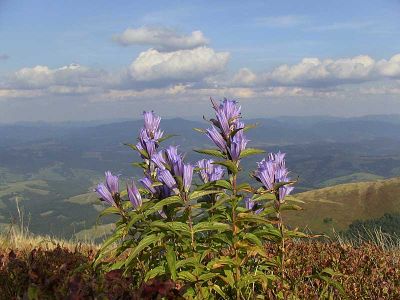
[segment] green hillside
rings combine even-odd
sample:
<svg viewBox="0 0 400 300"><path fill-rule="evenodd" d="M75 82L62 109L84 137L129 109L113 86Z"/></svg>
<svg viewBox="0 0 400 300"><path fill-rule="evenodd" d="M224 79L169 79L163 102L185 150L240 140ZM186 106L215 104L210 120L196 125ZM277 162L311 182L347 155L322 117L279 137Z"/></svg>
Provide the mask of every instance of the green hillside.
<svg viewBox="0 0 400 300"><path fill-rule="evenodd" d="M290 225L302 228L308 228L314 232L319 232L332 233L333 228L337 231L345 230L354 220L364 220L382 217L385 213L400 213L400 176L396 178L366 182L350 183L333 186L297 194L296 197L305 202L302 206L304 210L295 212L288 212L285 216Z"/></svg>

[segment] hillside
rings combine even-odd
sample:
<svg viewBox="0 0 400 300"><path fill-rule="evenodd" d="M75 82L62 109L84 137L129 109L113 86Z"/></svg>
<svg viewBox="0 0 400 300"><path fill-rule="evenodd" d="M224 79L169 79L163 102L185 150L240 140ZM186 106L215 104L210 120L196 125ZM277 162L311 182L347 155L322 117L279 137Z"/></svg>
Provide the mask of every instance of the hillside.
<svg viewBox="0 0 400 300"><path fill-rule="evenodd" d="M305 192L297 194L296 197L305 202L302 206L304 210L296 212L287 212L286 217L290 225L302 228L306 227L310 229L314 232L320 232L331 233L334 227L336 231L345 230L354 220L362 220L382 217L386 213L400 213L400 177L396 177L391 179L343 184Z"/></svg>

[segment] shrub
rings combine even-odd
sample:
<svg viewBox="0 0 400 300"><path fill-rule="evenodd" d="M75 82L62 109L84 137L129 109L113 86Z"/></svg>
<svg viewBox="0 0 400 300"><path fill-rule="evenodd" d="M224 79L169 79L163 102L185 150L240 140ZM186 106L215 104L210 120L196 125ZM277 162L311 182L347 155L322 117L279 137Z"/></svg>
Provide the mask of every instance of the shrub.
<svg viewBox="0 0 400 300"><path fill-rule="evenodd" d="M244 133L254 125L245 125L241 120L240 107L237 102L224 99L219 105L212 101L216 117L210 120L211 129L196 129L207 136L215 144L216 148L195 150L199 153L213 157L213 159L203 159L195 164L187 163L175 145L161 149L161 143L170 137L160 130L160 118L152 112L144 112L144 126L140 131L137 144L127 145L140 154L142 161L134 165L143 169L144 176L140 181L143 188L139 188L134 180L128 180L125 192L119 189L119 177L107 171L105 181L95 189L101 199L110 205L100 216L115 214L119 216L115 230L110 238L105 241L94 264L108 271L121 270L133 278L134 284L138 287L151 280L162 280L173 284L185 298L194 299L222 298L227 299L251 299L261 295L270 295L274 283L279 281L282 288L288 285L285 266L285 240L295 237L307 237L304 233L286 228L282 219L282 210L300 209L295 198L289 196L296 181L289 178L289 172L285 164L285 153L270 153L249 176L257 185L238 181L238 174L242 171L241 161L248 156L262 153L265 151L247 147L249 141ZM321 280L333 282L330 277L337 274L330 270L326 270L318 275ZM271 256L265 246L268 242L279 245L279 251ZM109 261L103 259L112 252L116 259ZM273 292L278 297L284 297L279 289ZM193 178L194 173L199 174L199 181Z"/></svg>

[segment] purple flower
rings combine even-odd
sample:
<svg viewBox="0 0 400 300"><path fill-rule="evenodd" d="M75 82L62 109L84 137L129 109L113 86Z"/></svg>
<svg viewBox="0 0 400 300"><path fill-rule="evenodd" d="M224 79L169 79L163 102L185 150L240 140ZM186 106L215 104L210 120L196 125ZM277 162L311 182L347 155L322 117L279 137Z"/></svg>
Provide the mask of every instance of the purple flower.
<svg viewBox="0 0 400 300"><path fill-rule="evenodd" d="M139 180L143 186L153 194L157 193L156 192L156 190L154 186L153 188L153 183L148 177L144 177L146 178L143 178Z"/></svg>
<svg viewBox="0 0 400 300"><path fill-rule="evenodd" d="M250 198L251 197L246 197L245 200L244 199L246 209L254 211L255 215L256 214L258 214L262 212L263 210L263 208L262 208L255 210L255 212L253 209L256 204L257 203Z"/></svg>
<svg viewBox="0 0 400 300"><path fill-rule="evenodd" d="M205 130L208 132L206 134L223 153L226 153L226 149L227 145L226 142L222 136L214 126L211 127L213 128Z"/></svg>
<svg viewBox="0 0 400 300"><path fill-rule="evenodd" d="M258 167L256 171L255 170L255 175L268 190L274 190L276 184L282 182L288 182L291 180L288 176L289 172L286 167L285 158L285 154L280 152L275 154L271 153L268 155L268 159L264 159L258 163ZM285 196L290 194L294 188L294 187L288 185L284 185L279 188L279 200L282 201L284 200Z"/></svg>
<svg viewBox="0 0 400 300"><path fill-rule="evenodd" d="M129 182L131 183L127 183L127 191L128 197L132 205L135 209L141 206L142 204L142 199L139 191L135 184L134 180L133 179Z"/></svg>
<svg viewBox="0 0 400 300"><path fill-rule="evenodd" d="M110 191L105 184L101 183L99 183L97 187L96 189L95 187L95 192L98 194L101 199L102 200L113 206L116 206L115 202L112 195Z"/></svg>
<svg viewBox="0 0 400 300"><path fill-rule="evenodd" d="M119 193L119 180L118 176L114 175L109 171L107 171L105 172L105 176L106 184L107 188L112 195Z"/></svg>
<svg viewBox="0 0 400 300"><path fill-rule="evenodd" d="M175 189L177 186L177 184L170 171L166 170L158 170L158 180L163 183L169 188L171 189Z"/></svg>
<svg viewBox="0 0 400 300"><path fill-rule="evenodd" d="M165 166L167 164L166 160L165 160L162 152L161 151L157 153L154 153L151 159L159 169L163 170L166 169Z"/></svg>
<svg viewBox="0 0 400 300"><path fill-rule="evenodd" d="M149 138L157 140L162 137L162 133L163 132L159 131L159 127L161 119L160 117L155 115L153 111L149 112L144 111L143 113L144 117L144 126Z"/></svg>
<svg viewBox="0 0 400 300"><path fill-rule="evenodd" d="M156 140L149 137L147 132L143 127L140 131L139 137L139 141L136 146L139 150L144 151L147 153L148 157L151 157L155 152L157 146L157 142Z"/></svg>
<svg viewBox="0 0 400 300"><path fill-rule="evenodd" d="M194 168L193 166L189 164L185 164L183 167L183 182L184 190L186 193L189 192L191 186L193 173Z"/></svg>
<svg viewBox="0 0 400 300"><path fill-rule="evenodd" d="M212 164L215 162L211 159L201 159L197 164L197 165L200 169L200 176L203 182L206 183L218 180L222 178L224 174L224 170L221 166Z"/></svg>
<svg viewBox="0 0 400 300"><path fill-rule="evenodd" d="M241 107L235 102L237 101L224 99L224 100L218 107L214 106L214 110L215 108L217 115L218 120L220 116L224 116L224 120L225 119L230 123L228 124L233 124L237 122L241 115L240 110L241 112Z"/></svg>
<svg viewBox="0 0 400 300"><path fill-rule="evenodd" d="M233 136L230 147L230 154L231 158L235 161L239 160L240 155L241 153L246 147L249 140L244 136L243 129L241 129ZM238 121L237 125L238 129L243 128L244 128L244 124Z"/></svg>
<svg viewBox="0 0 400 300"><path fill-rule="evenodd" d="M178 154L177 147L178 146L170 146L164 151L166 158L167 162L171 168L171 171L173 175L182 177L183 175L183 158L181 154Z"/></svg>

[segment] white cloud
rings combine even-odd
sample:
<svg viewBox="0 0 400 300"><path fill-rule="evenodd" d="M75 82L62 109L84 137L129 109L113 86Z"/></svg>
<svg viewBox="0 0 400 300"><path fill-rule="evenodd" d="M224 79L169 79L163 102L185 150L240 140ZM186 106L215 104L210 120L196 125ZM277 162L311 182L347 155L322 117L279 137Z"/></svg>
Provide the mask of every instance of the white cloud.
<svg viewBox="0 0 400 300"><path fill-rule="evenodd" d="M5 54L1 54L0 52L0 61L3 60L8 60L10 58L9 55Z"/></svg>
<svg viewBox="0 0 400 300"><path fill-rule="evenodd" d="M250 69L246 68L242 68L234 75L233 79L233 83L236 84L252 85L253 84L256 82L257 78L256 74L251 71Z"/></svg>
<svg viewBox="0 0 400 300"><path fill-rule="evenodd" d="M190 50L180 50L172 52L160 52L154 49L151 49L141 53L134 62L130 65L130 73L134 81L172 81L189 82L203 79L205 76L223 71L229 59L229 52L215 52L212 48L201 47Z"/></svg>
<svg viewBox="0 0 400 300"><path fill-rule="evenodd" d="M67 86L94 86L98 85L106 75L103 71L89 69L89 68L75 64L72 64L55 69L51 69L47 66L43 66L39 65L31 68L24 68L17 71L11 76L9 81L11 86L23 89L35 89L46 88L54 85Z"/></svg>
<svg viewBox="0 0 400 300"><path fill-rule="evenodd" d="M283 64L270 71L255 73L248 69L241 69L232 77L232 85L283 86L292 86L322 88L331 87L346 84L350 84L381 80L389 78L400 78L400 53L387 60L383 59L377 61L369 56L365 55L356 56L351 58L329 59L320 60L319 58L304 58L299 63L292 65Z"/></svg>
<svg viewBox="0 0 400 300"><path fill-rule="evenodd" d="M133 45L146 45L160 50L171 51L183 49L191 49L206 45L210 42L203 34L201 31L194 31L189 35L180 34L173 30L172 29L164 28L138 27L140 28L127 28L122 34L114 35L113 40L124 46Z"/></svg>

